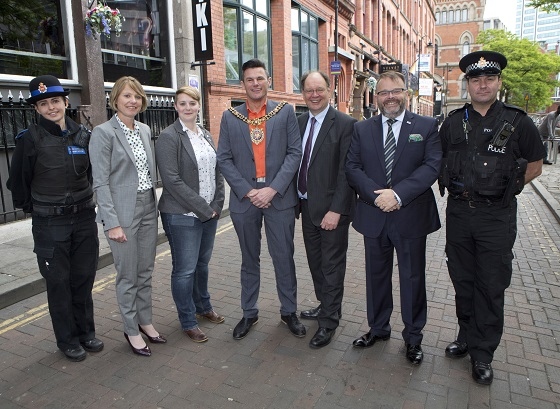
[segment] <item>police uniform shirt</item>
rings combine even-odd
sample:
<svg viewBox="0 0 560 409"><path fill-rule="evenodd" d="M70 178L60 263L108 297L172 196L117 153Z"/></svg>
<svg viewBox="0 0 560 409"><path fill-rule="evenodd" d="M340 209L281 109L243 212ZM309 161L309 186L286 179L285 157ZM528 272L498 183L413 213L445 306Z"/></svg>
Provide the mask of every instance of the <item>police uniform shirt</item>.
<svg viewBox="0 0 560 409"><path fill-rule="evenodd" d="M535 162L547 157L538 131L531 118L527 115L523 115L516 128L515 133L519 134L518 142L519 150L518 155L530 162ZM470 104L468 107L468 120L472 128L469 134L469 139L475 137L475 135L483 135L488 138L488 144L500 125L498 122L502 109L506 109L501 101L496 101L491 106L484 117L474 110ZM449 139L452 133L463 132L463 130L453 130L449 129L450 122L446 121L448 125L443 127L441 131L443 152L446 152L449 147ZM464 115L464 111L458 111L454 115Z"/></svg>

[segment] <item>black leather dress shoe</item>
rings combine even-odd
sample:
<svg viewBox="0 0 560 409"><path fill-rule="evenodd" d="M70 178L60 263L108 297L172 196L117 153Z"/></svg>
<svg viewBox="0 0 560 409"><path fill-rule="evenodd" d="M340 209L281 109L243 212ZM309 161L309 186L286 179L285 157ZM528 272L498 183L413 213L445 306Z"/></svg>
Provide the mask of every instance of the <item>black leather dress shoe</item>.
<svg viewBox="0 0 560 409"><path fill-rule="evenodd" d="M367 348L372 346L379 340L385 341L389 339L390 338L390 334L382 336L373 335L370 331L359 338L353 341L353 345L354 347L363 348Z"/></svg>
<svg viewBox="0 0 560 409"><path fill-rule="evenodd" d="M309 344L310 348L317 349L325 346L329 344L331 340L335 333L335 329L331 329L322 327L319 327L317 331L311 340Z"/></svg>
<svg viewBox="0 0 560 409"><path fill-rule="evenodd" d="M258 315L257 317L247 318L243 317L233 330L233 338L237 340L243 339L249 332L249 331L253 325L255 325L258 321Z"/></svg>
<svg viewBox="0 0 560 409"><path fill-rule="evenodd" d="M321 309L321 305L320 304L316 307L308 310L301 311L300 313L300 317L303 319L317 319L318 316Z"/></svg>
<svg viewBox="0 0 560 409"><path fill-rule="evenodd" d="M75 348L70 348L61 350L67 358L71 361L76 362L82 361L87 358L86 357L87 355L85 351L82 347L83 346L79 346Z"/></svg>
<svg viewBox="0 0 560 409"><path fill-rule="evenodd" d="M290 331L294 336L299 337L304 337L306 334L306 328L299 320L296 313L292 313L288 315L281 315L281 321L287 325Z"/></svg>
<svg viewBox="0 0 560 409"><path fill-rule="evenodd" d="M133 353L141 356L145 356L147 357L151 356L151 352L150 348L146 345L142 348L135 348L130 341L129 336L125 333L124 332L124 336L128 343Z"/></svg>
<svg viewBox="0 0 560 409"><path fill-rule="evenodd" d="M472 361L472 376L475 381L479 384L486 385L490 385L493 380L493 370L490 363L486 363L477 361Z"/></svg>
<svg viewBox="0 0 560 409"><path fill-rule="evenodd" d="M445 350L445 353L447 357L454 358L460 358L466 356L468 353L468 346L466 342L462 342L457 340L448 345Z"/></svg>
<svg viewBox="0 0 560 409"><path fill-rule="evenodd" d="M305 310L300 312L300 318L305 319L317 319L320 313L322 308L321 304L315 308L309 309L310 310ZM341 309L339 309L338 313L338 317L340 320L342 316L342 312Z"/></svg>
<svg viewBox="0 0 560 409"><path fill-rule="evenodd" d="M98 339L94 338L89 340L81 342L80 343L84 350L85 350L89 352L100 352L104 347L104 343Z"/></svg>
<svg viewBox="0 0 560 409"><path fill-rule="evenodd" d="M415 365L420 365L418 364L422 363L423 357L423 352L420 344L414 345L410 344L406 344L406 357L411 363Z"/></svg>

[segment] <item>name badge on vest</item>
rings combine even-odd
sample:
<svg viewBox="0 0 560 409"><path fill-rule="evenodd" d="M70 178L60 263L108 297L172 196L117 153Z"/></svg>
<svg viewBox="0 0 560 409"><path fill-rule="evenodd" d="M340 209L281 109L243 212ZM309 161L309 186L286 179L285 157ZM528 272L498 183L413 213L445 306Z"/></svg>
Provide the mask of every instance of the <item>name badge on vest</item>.
<svg viewBox="0 0 560 409"><path fill-rule="evenodd" d="M68 154L71 155L84 155L86 154L86 150L84 148L76 146L68 146Z"/></svg>

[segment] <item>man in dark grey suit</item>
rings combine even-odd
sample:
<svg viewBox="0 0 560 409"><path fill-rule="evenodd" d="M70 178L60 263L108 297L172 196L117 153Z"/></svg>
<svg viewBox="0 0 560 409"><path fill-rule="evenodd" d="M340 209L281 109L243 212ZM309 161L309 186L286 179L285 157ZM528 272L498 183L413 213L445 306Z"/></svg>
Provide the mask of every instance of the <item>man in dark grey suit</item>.
<svg viewBox="0 0 560 409"><path fill-rule="evenodd" d="M316 296L320 303L317 307L301 312L301 318L318 319L318 329L308 345L312 348L320 348L329 344L339 324L344 287L349 228L354 205L355 196L354 192L347 182L344 167L346 156L351 140L355 119L329 106L329 99L331 95L330 81L327 75L318 71L312 71L304 74L301 79L302 96L310 112L298 117L302 141L303 157L298 176L298 193L300 198L303 235L309 267L313 280Z"/></svg>
<svg viewBox="0 0 560 409"><path fill-rule="evenodd" d="M238 236L242 255L241 276L241 302L243 317L233 331L233 339L243 339L258 320L258 298L260 286L260 258L262 222L264 221L269 251L274 267L280 306L281 319L295 336L302 337L307 333L297 316L297 285L293 255L295 218L294 209L297 203L297 193L294 179L301 159L301 145L297 121L293 108L284 102L278 103L266 99L271 80L263 63L255 58L243 63L241 84L246 93L247 101L235 109L231 108L222 115L217 156L220 169L231 188L229 204L230 215Z"/></svg>

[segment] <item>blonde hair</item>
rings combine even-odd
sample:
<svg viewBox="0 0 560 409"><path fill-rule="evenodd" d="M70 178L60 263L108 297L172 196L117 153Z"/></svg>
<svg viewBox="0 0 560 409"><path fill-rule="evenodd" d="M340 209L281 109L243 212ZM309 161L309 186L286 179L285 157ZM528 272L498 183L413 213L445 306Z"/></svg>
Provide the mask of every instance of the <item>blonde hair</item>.
<svg viewBox="0 0 560 409"><path fill-rule="evenodd" d="M125 76L118 79L115 83L111 91L109 98L109 105L114 111L118 111L116 102L118 98L124 89L127 85L136 93L142 97L142 104L140 112L146 111L148 102L146 94L142 86L139 81L135 78L131 76Z"/></svg>
<svg viewBox="0 0 560 409"><path fill-rule="evenodd" d="M190 97L199 103L201 99L201 95L197 88L195 88L191 86L183 86L177 90L175 94L176 99L180 94L184 94Z"/></svg>

